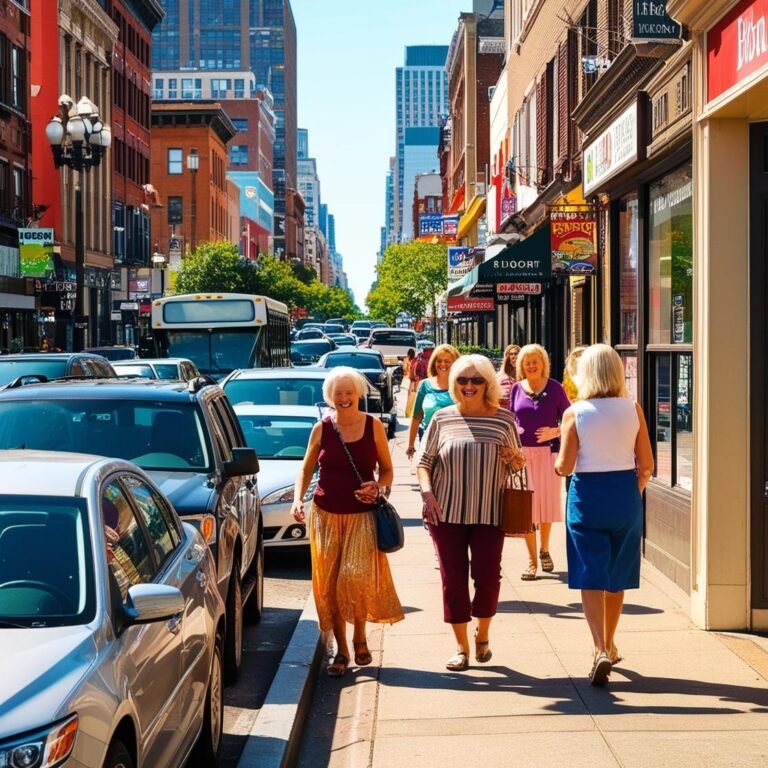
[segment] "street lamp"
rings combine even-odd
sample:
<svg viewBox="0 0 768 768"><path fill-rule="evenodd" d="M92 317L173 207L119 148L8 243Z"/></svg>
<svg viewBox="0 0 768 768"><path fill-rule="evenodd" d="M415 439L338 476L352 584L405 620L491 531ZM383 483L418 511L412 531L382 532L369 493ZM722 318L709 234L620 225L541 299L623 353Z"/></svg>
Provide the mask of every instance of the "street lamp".
<svg viewBox="0 0 768 768"><path fill-rule="evenodd" d="M192 175L191 202L191 214L190 218L192 231L191 232L191 249L194 253L196 246L196 177L199 166L199 155L196 149L192 148L187 156L187 167Z"/></svg>
<svg viewBox="0 0 768 768"><path fill-rule="evenodd" d="M73 340L74 351L83 351L85 323L83 305L85 250L81 179L83 172L98 166L105 151L111 144L111 129L101 121L97 106L86 97L82 97L76 105L70 96L63 94L58 99L59 112L46 125L46 136L52 150L55 168L66 166L78 172L75 182L75 259L76 281Z"/></svg>

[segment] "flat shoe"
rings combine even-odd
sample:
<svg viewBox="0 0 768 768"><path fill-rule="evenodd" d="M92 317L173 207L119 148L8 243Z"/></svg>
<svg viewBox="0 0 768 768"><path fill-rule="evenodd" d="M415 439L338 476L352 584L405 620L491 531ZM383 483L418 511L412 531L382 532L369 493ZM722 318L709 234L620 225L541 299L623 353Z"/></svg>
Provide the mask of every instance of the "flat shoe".
<svg viewBox="0 0 768 768"><path fill-rule="evenodd" d="M589 676L592 686L601 687L607 683L611 670L611 659L604 653L600 653L595 659Z"/></svg>
<svg viewBox="0 0 768 768"><path fill-rule="evenodd" d="M486 663L491 660L492 656L493 656L492 651L489 646L489 641L478 641L475 636L475 658L478 663Z"/></svg>
<svg viewBox="0 0 768 768"><path fill-rule="evenodd" d="M326 670L328 677L341 677L346 673L349 662L349 659L345 656L341 654L337 654L333 658L332 662L327 666Z"/></svg>
<svg viewBox="0 0 768 768"><path fill-rule="evenodd" d="M549 552L547 551L541 551L539 554L541 565L543 571L548 573L553 572L554 568L554 564Z"/></svg>
<svg viewBox="0 0 768 768"><path fill-rule="evenodd" d="M469 665L467 653L458 650L446 663L446 668L450 671L463 671L467 670Z"/></svg>
<svg viewBox="0 0 768 768"><path fill-rule="evenodd" d="M535 563L529 561L529 564L525 571L521 574L521 580L527 581L536 580L536 575L537 567Z"/></svg>
<svg viewBox="0 0 768 768"><path fill-rule="evenodd" d="M353 645L355 654L354 656L355 664L359 666L366 666L372 663L372 656L367 645L367 641L360 642L353 642Z"/></svg>

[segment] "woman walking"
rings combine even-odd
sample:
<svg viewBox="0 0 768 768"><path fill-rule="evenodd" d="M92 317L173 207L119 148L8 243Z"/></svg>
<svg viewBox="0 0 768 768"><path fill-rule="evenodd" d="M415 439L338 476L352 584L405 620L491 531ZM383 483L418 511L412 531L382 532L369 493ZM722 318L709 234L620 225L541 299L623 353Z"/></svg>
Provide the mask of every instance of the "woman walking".
<svg viewBox="0 0 768 768"><path fill-rule="evenodd" d="M516 371L517 358L520 351L520 346L512 343L505 348L502 362L497 377L501 390L501 403L505 408L509 408L509 398L511 387L517 380L517 369Z"/></svg>
<svg viewBox="0 0 768 768"><path fill-rule="evenodd" d="M437 551L442 581L444 621L451 624L457 646L456 652L445 664L450 671L465 671L469 664L468 626L473 616L478 620L474 635L474 659L483 664L492 658L488 631L498 603L504 533L500 528L502 492L508 465L517 470L525 464L513 416L499 407L499 387L492 364L484 355L470 355L459 358L451 367L448 387L457 405L440 409L434 415L427 433L418 469L424 516ZM474 596L470 597L468 581L470 574L474 584Z"/></svg>
<svg viewBox="0 0 768 768"><path fill-rule="evenodd" d="M366 637L366 622L392 623L403 619L403 612L393 584L386 556L377 549L375 521L372 511L379 495L388 493L393 478L392 464L385 430L380 420L359 411L358 404L367 391L366 379L355 369L341 366L332 370L323 384L324 399L335 411L313 427L306 455L294 487L293 517L299 522L306 520L303 500L317 465L321 467L308 522L312 564L312 582L321 631L332 630L336 641L336 653L326 670L329 676L339 677L345 674L350 660L346 623L354 624L353 644L355 664L362 666L372 663ZM342 443L346 446L364 483L360 485Z"/></svg>
<svg viewBox="0 0 768 768"><path fill-rule="evenodd" d="M530 487L533 491L533 521L540 533L540 545L537 558L536 532L524 536L529 556L528 568L520 575L522 580L535 580L539 558L544 572L553 572L554 566L549 549L552 522L562 522L562 483L554 470L554 461L559 448L560 420L570 404L561 384L550 378L550 361L546 350L538 344L528 344L521 349L517 358L518 381L510 389L509 408L515 416L520 431Z"/></svg>
<svg viewBox="0 0 768 768"><path fill-rule="evenodd" d="M641 496L653 471L654 462L645 418L641 407L627 397L624 380L624 370L619 356L609 345L597 344L586 349L579 362L577 379L579 399L565 413L562 426L562 444L555 465L559 475L573 475L567 501L566 522L569 588L581 590L583 609L593 639L594 653L590 679L593 685L600 686L606 683L612 667L620 658L614 639L623 606L624 590L639 587L642 510Z"/></svg>

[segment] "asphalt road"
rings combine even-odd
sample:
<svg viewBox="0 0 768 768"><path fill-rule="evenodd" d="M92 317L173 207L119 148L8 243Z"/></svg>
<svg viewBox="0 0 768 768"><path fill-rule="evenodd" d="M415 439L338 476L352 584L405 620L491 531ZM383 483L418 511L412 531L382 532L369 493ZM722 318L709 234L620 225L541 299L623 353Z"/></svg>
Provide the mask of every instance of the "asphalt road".
<svg viewBox="0 0 768 768"><path fill-rule="evenodd" d="M256 719L283 654L303 609L311 587L311 575L309 546L301 548L266 550L265 587L265 611L259 625L246 625L245 630L242 668L237 684L225 690L224 738L222 748L221 768L235 768L251 727Z"/></svg>

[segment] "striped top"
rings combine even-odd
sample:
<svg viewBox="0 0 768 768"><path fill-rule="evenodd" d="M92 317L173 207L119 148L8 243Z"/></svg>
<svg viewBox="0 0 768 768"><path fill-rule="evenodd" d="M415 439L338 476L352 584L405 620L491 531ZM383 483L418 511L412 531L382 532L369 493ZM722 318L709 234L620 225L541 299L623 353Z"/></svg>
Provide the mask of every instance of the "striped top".
<svg viewBox="0 0 768 768"><path fill-rule="evenodd" d="M433 416L426 434L419 466L429 470L434 494L443 514L443 522L459 524L480 524L499 525L501 521L501 501L506 469L500 458L500 447L521 447L513 415L500 407L493 416L466 417L461 415L455 405L438 410Z"/></svg>

